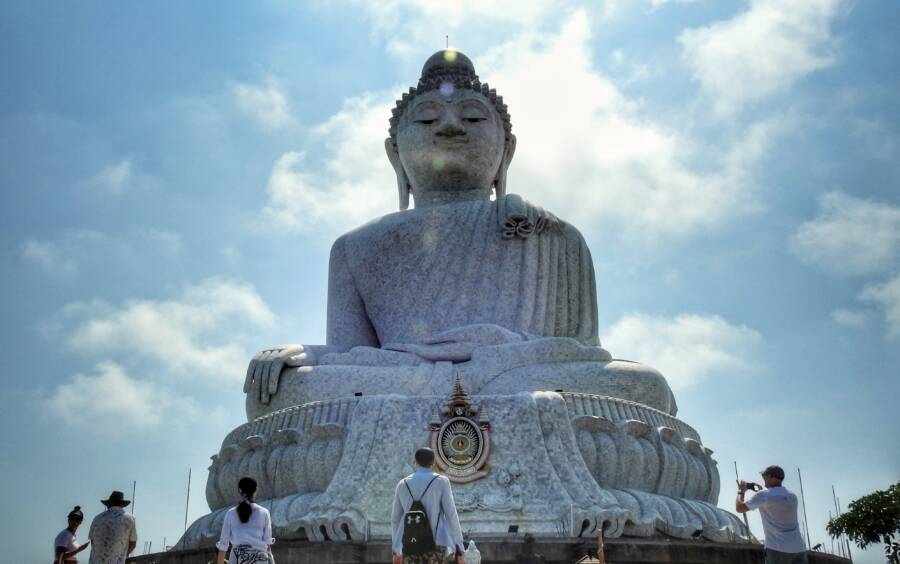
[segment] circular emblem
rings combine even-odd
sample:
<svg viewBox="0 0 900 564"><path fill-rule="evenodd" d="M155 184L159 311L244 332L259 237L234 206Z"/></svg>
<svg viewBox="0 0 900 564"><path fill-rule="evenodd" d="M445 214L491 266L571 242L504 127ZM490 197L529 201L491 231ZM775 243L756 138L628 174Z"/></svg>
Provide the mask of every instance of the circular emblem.
<svg viewBox="0 0 900 564"><path fill-rule="evenodd" d="M489 440L487 435L476 422L469 418L462 416L455 416L444 422L433 436L439 465L454 482L464 482L479 478L487 472L481 470L489 453Z"/></svg>
<svg viewBox="0 0 900 564"><path fill-rule="evenodd" d="M479 429L469 420L461 418L455 418L444 425L440 435L440 444L443 455L452 466L462 468L472 464L477 458L482 445Z"/></svg>

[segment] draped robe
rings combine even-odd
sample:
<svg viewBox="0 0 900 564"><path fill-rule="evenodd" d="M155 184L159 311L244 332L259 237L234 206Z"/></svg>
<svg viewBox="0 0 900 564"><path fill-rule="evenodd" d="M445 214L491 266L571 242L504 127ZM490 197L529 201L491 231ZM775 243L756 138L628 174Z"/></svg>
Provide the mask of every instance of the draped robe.
<svg viewBox="0 0 900 564"><path fill-rule="evenodd" d="M469 393L497 394L557 390L605 395L641 402L674 415L675 401L661 373L637 363L615 360L599 346L595 278L590 252L579 230L513 194L497 200L474 200L398 212L384 216L340 237L332 247L329 271L328 324L327 346L319 348L311 365L289 370L255 393L247 389L248 419L292 405L359 394L447 395L458 376Z"/></svg>
<svg viewBox="0 0 900 564"><path fill-rule="evenodd" d="M423 342L440 333L469 326L491 324L521 335L544 337L571 337L586 345L598 345L597 309L594 270L589 250L578 230L512 194L500 201L480 200L441 205L389 214L339 238L333 246L331 264L331 285L354 288L350 293L339 298L330 293L329 318L329 343L342 346L367 345L390 349ZM350 342L342 333L348 317L356 322L367 321L372 331L366 342ZM523 217L531 227L517 232L508 217Z"/></svg>

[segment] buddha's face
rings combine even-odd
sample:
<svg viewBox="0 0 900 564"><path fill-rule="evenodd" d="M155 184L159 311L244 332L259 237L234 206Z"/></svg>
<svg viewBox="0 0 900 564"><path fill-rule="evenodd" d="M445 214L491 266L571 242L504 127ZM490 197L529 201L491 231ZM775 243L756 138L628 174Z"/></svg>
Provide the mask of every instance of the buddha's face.
<svg viewBox="0 0 900 564"><path fill-rule="evenodd" d="M484 191L484 197L488 197L504 157L505 136L501 118L488 99L479 93L466 89L451 89L445 88L417 96L401 118L397 135L397 147L400 161L417 199L428 192Z"/></svg>

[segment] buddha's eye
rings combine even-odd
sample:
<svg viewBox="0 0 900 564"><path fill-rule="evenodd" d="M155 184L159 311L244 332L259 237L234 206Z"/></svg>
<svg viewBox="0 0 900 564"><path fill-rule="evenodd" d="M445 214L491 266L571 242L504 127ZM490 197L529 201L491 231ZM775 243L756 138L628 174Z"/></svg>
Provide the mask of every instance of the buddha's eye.
<svg viewBox="0 0 900 564"><path fill-rule="evenodd" d="M463 118L465 122L471 123L475 123L484 121L488 118L482 117L476 117L468 116L470 117L465 117Z"/></svg>
<svg viewBox="0 0 900 564"><path fill-rule="evenodd" d="M431 119L426 118L422 119L418 119L414 122L425 125L429 125L433 124L436 120L437 119Z"/></svg>

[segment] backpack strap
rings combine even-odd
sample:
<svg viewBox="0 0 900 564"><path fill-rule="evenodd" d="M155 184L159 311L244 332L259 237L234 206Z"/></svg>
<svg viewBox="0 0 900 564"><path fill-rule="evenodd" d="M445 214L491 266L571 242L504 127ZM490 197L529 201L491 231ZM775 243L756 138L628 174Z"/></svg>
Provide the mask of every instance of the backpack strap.
<svg viewBox="0 0 900 564"><path fill-rule="evenodd" d="M424 490L419 498L419 502L421 500L432 484L438 477L438 475L434 475L433 477Z"/></svg>

